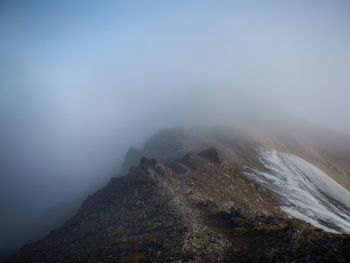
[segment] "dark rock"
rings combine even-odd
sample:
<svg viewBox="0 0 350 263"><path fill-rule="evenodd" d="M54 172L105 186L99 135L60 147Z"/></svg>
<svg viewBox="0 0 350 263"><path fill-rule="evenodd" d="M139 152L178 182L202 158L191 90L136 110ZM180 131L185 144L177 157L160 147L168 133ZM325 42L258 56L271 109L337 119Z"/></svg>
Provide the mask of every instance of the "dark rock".
<svg viewBox="0 0 350 263"><path fill-rule="evenodd" d="M128 150L122 165L122 169L121 174L124 175L126 174L131 166L138 165L139 161L142 156L142 152L132 147Z"/></svg>
<svg viewBox="0 0 350 263"><path fill-rule="evenodd" d="M144 152L147 156L151 156L160 160L163 160L179 151L181 151L184 146L185 137L186 138L184 130L180 128L171 128L162 130L154 135L145 143L144 148Z"/></svg>
<svg viewBox="0 0 350 263"><path fill-rule="evenodd" d="M155 170L157 167L157 162L156 160L152 158L153 159L149 159L145 157L142 157L140 160L140 165L143 170L148 173L151 170Z"/></svg>
<svg viewBox="0 0 350 263"><path fill-rule="evenodd" d="M216 148L210 148L201 152L199 152L199 156L200 156L209 160L213 162L220 162L220 159L219 154Z"/></svg>
<svg viewBox="0 0 350 263"><path fill-rule="evenodd" d="M174 173L179 174L183 174L187 172L188 171L184 168L185 167L177 162L173 162L169 164L168 165L168 166Z"/></svg>

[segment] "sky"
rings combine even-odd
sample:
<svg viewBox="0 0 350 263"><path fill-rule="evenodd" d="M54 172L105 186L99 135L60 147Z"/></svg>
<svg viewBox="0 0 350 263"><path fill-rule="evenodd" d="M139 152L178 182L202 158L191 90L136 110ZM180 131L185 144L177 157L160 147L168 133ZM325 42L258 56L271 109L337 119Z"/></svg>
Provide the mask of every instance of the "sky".
<svg viewBox="0 0 350 263"><path fill-rule="evenodd" d="M86 1L2 0L0 6L0 139L1 151L0 208L7 216L0 225L4 226L26 212L34 217L61 202L67 202L94 190L107 178L115 174L128 147L141 145L146 138L159 129L170 126L189 125L225 114L243 117L248 112L285 112L350 135L349 111L350 87L350 5L348 1L329 0L285 1L183 1Z"/></svg>

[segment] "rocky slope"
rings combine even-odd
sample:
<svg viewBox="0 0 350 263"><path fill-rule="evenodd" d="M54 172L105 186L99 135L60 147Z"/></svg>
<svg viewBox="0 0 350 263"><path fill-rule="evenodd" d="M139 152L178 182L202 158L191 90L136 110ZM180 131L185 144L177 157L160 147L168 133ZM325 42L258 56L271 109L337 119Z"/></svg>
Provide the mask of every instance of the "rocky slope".
<svg viewBox="0 0 350 263"><path fill-rule="evenodd" d="M350 237L346 234L338 234L326 232L298 219L292 218L282 209L280 196L257 180L246 174L247 168L256 171L267 171L256 150L261 146L272 147L279 150L289 146L289 140L266 136L261 131L258 137L253 133L217 128L205 131L173 129L165 130L153 136L141 150L130 149L125 162L123 176L112 178L107 186L88 198L74 217L65 223L63 227L52 232L41 241L26 246L14 257L7 262L201 262L346 262L350 260ZM321 162L324 152L316 150L304 151L301 147L297 150L302 158L315 159ZM346 178L348 171L340 162L334 162L337 169L345 172L337 179Z"/></svg>

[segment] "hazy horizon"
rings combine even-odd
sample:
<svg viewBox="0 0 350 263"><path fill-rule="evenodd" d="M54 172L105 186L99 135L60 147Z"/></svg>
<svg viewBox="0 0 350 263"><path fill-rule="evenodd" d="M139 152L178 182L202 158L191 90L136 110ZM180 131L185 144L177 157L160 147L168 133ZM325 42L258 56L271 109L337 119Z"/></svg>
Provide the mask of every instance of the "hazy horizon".
<svg viewBox="0 0 350 263"><path fill-rule="evenodd" d="M278 118L287 114L350 136L350 73L350 5L348 1L175 1L71 1L15 0L0 2L0 94L1 148L0 209L5 215L0 223L0 235L23 224L23 214L34 218L58 204L82 197L98 188L108 178L117 173L126 150L131 146L140 146L146 138L161 128L214 122L221 118L234 121L267 115Z"/></svg>

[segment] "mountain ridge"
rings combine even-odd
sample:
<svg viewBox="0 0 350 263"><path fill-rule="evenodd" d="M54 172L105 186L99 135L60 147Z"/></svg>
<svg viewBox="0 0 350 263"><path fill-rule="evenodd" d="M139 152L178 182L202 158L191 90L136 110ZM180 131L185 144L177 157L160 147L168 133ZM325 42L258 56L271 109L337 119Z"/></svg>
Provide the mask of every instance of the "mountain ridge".
<svg viewBox="0 0 350 263"><path fill-rule="evenodd" d="M131 165L130 169L122 176L113 178L103 189L88 197L74 217L66 222L62 228L53 231L42 240L27 246L7 262L209 262L288 262L292 261L323 262L342 262L350 260L348 252L350 240L348 235L327 233L299 219L290 218L281 208L280 200L275 193L244 174L244 168L265 169L256 154L256 148L264 144L264 140L255 138L248 133L241 133L217 129L199 133L177 129L166 129L155 135L147 142L142 150L133 149L127 154L124 167Z"/></svg>

